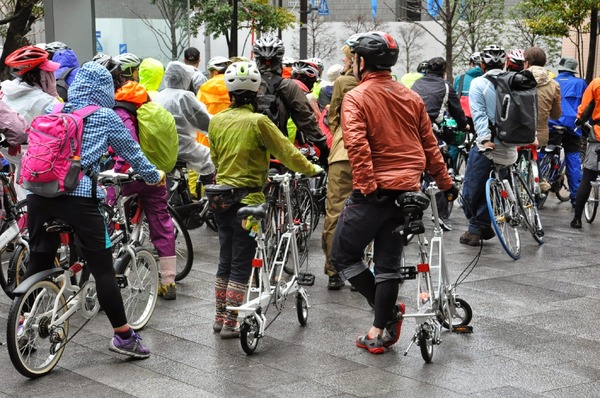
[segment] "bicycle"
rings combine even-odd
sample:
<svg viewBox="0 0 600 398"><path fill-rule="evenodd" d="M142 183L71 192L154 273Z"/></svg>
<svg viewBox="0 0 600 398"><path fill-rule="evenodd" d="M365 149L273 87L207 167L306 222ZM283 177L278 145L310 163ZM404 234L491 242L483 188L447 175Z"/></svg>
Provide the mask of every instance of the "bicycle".
<svg viewBox="0 0 600 398"><path fill-rule="evenodd" d="M492 226L502 246L509 256L515 260L520 259L521 247L519 229L523 229L530 232L535 241L540 245L544 243L544 232L535 198L522 174L516 170L514 165L503 166L495 163L494 167L486 183L486 200Z"/></svg>
<svg viewBox="0 0 600 398"><path fill-rule="evenodd" d="M411 192L403 194L396 200L396 204L401 208L405 219L405 224L400 226L396 231L402 235L409 233L416 234L418 239L419 253L419 263L415 266L401 268L401 273L405 279L417 279L417 312L404 314L402 318L414 318L417 324L411 341L404 353L405 357L415 342L419 346L422 357L426 363L431 363L433 356L433 346L441 344L441 331L442 327L456 333L472 333L472 327L468 325L472 319L472 309L466 300L459 298L456 289L457 285L450 283L446 262L443 241L443 231L439 224L439 217L435 197L438 190L434 182L426 188L425 193L419 192ZM430 204L434 220L433 237L429 243L424 236L425 228L422 221L423 212Z"/></svg>
<svg viewBox="0 0 600 398"><path fill-rule="evenodd" d="M562 152L562 135L567 132L567 128L562 126L553 126L551 132L554 144L547 145L544 149L545 156L539 163L539 176L541 181L547 182L550 186L549 192L553 192L560 201L563 202L570 200L570 195L568 183L566 176L566 161ZM539 208L542 208L548 196L540 198L538 205Z"/></svg>
<svg viewBox="0 0 600 398"><path fill-rule="evenodd" d="M7 345L11 361L19 373L30 378L37 378L50 372L60 360L66 346L100 310L95 283L91 278L84 259L79 256L73 242L74 233L71 226L58 219L53 219L45 224L47 232L60 233L61 248L66 248L68 262L61 261L60 267L42 271L31 276L20 284L13 292L15 297L9 311L7 326ZM151 317L155 305L158 286L158 267L152 254L144 248L135 248L128 241L127 229L123 228L119 234L115 236L115 241L124 241L119 253L114 263L127 317L132 328L137 330L143 327ZM79 312L86 321L70 336L70 317ZM124 226L124 221L120 218L119 225Z"/></svg>
<svg viewBox="0 0 600 398"><path fill-rule="evenodd" d="M168 202L172 208L176 211L182 221L184 226L189 230L198 228L205 224L212 230L217 232L218 228L211 210L208 203L208 199L200 194L200 183L197 184L198 191L196 196L200 199L195 199L190 191L188 183L188 170L185 162L181 161L177 161L175 167L168 175Z"/></svg>
<svg viewBox="0 0 600 398"><path fill-rule="evenodd" d="M188 231L177 212L172 206L168 205L167 210L170 216L174 226L175 251L176 259L176 273L175 280L180 281L184 279L192 269L194 256L191 239ZM135 245L144 247L153 252L155 251L150 238L149 229L145 213L137 195L132 195L125 200L125 205L127 225L131 238ZM100 172L99 182L115 188L116 202L121 198L121 191L119 188L122 184L133 180L128 174L119 174L111 170ZM103 204L102 209L108 222L110 234L115 232L111 221L115 216L115 210L107 204Z"/></svg>
<svg viewBox="0 0 600 398"><path fill-rule="evenodd" d="M600 199L600 176L599 174L595 181L590 181L591 187L590 195L584 208L584 212L585 218L588 223L592 223L595 219L597 212L598 206ZM600 147L596 151L597 156L600 160ZM597 163L600 164L600 162Z"/></svg>
<svg viewBox="0 0 600 398"><path fill-rule="evenodd" d="M259 205L242 207L237 213L239 218L246 218L252 216L253 220L257 221L253 230L257 244L255 256L252 262L250 281L255 281L248 291L245 303L238 307L226 307L231 311L237 311L240 325L240 340L243 351L249 355L255 352L260 339L265 336L265 331L281 313L289 295L295 295L295 300L298 320L301 326L306 326L308 317L308 295L303 286L313 286L316 277L308 273L301 273L297 237L302 226L296 223L292 212L287 212L285 224L286 230L278 239L276 251L272 261L267 254L266 238L261 224L267 220L269 209L273 206L267 203ZM293 179L289 172L282 175L275 175L270 178L278 184L283 194L287 208L292 208L292 199L290 183ZM292 271L291 278L287 283L283 276L284 264L289 264ZM271 321L267 323L266 315L272 306L277 312Z"/></svg>
<svg viewBox="0 0 600 398"><path fill-rule="evenodd" d="M4 253L12 245L13 252L7 264L0 265L0 285L9 298L14 298L13 291L22 281L25 274L27 261L29 254L29 246L26 237L27 232L26 209L26 201L17 201L17 196L14 185L12 181L13 175L9 173L0 172L0 184L3 215L0 227L0 254Z"/></svg>

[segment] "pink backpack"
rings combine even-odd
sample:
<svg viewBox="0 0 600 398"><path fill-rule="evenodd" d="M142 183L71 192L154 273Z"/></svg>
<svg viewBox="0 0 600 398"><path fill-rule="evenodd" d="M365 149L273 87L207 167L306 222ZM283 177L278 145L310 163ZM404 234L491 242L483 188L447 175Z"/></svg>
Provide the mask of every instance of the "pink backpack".
<svg viewBox="0 0 600 398"><path fill-rule="evenodd" d="M95 105L90 105L72 113L62 113L63 104L56 104L51 113L35 117L26 131L28 135L28 147L21 161L21 176L19 180L23 187L35 194L46 197L57 197L74 190L83 176L80 160L84 118L97 111L100 107Z"/></svg>

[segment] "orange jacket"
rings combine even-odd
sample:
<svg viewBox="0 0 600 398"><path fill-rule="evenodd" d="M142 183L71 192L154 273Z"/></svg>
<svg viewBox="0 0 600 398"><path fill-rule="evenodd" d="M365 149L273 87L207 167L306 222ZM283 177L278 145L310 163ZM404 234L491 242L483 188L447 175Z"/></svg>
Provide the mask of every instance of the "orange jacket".
<svg viewBox="0 0 600 398"><path fill-rule="evenodd" d="M346 93L342 105L341 119L344 142L352 169L353 179L353 189L359 190L364 194L368 194L378 189L416 191L420 189L421 175L425 169L435 180L441 190L447 190L452 186L452 182L434 136L429 118L422 100L418 95L400 83L393 80L387 71L367 72L357 87Z"/></svg>
<svg viewBox="0 0 600 398"><path fill-rule="evenodd" d="M228 91L225 84L224 78L224 74L219 74L214 76L202 85L198 91L197 98L207 106L208 111L212 116L223 110L228 108L231 104Z"/></svg>
<svg viewBox="0 0 600 398"><path fill-rule="evenodd" d="M577 118L582 120L584 122L590 119L594 122L593 127L595 137L588 137L588 140L600 141L600 77L592 81L584 92L581 103L578 108L577 114Z"/></svg>

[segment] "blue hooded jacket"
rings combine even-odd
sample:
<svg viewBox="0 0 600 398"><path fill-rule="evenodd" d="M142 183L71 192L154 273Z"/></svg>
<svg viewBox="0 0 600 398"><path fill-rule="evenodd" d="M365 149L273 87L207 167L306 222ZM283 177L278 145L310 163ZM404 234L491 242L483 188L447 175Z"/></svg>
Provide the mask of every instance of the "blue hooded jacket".
<svg viewBox="0 0 600 398"><path fill-rule="evenodd" d="M51 60L60 64L61 66L58 70L54 72L56 80L68 69L75 68L68 75L65 80L68 85L71 85L76 75L79 70L79 62L76 55L74 51L70 49L64 49L56 52Z"/></svg>
<svg viewBox="0 0 600 398"><path fill-rule="evenodd" d="M581 135L575 132L575 123L578 107L581 103L584 91L587 87L587 83L583 79L575 77L573 72L563 71L558 74L555 79L558 83L560 87L561 99L561 104L562 114L558 120L549 119L549 126L560 125L568 128L569 132L576 135Z"/></svg>
<svg viewBox="0 0 600 398"><path fill-rule="evenodd" d="M89 105L97 105L102 107L84 119L81 158L82 168L90 168L92 172L99 173L101 156L108 151L110 145L119 157L123 157L147 183L155 184L159 182L161 176L156 169L143 154L139 146L133 139L129 131L112 108L115 104L113 79L106 68L94 62L88 62L82 66L69 88L68 93L69 102L64 105L63 112L70 112L81 109ZM75 196L92 197L92 181L88 176L84 176L75 190L70 194ZM97 196L102 199L103 195L102 189L97 189ZM48 107L46 111L51 113L52 107Z"/></svg>

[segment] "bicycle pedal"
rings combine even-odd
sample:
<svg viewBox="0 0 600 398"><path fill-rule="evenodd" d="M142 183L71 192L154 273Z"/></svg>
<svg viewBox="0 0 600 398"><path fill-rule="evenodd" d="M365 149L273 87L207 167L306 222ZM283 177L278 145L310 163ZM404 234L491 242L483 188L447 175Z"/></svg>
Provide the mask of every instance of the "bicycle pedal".
<svg viewBox="0 0 600 398"><path fill-rule="evenodd" d="M418 274L417 268L414 266L411 266L407 267L400 267L400 269L399 273L402 275L403 279L415 279Z"/></svg>
<svg viewBox="0 0 600 398"><path fill-rule="evenodd" d="M467 325L463 326L454 326L452 327L452 331L453 333L462 334L469 334L473 333L473 327L470 325Z"/></svg>
<svg viewBox="0 0 600 398"><path fill-rule="evenodd" d="M119 287L120 288L122 289L127 287L128 286L128 282L126 277L124 276L126 275L118 274L116 276L117 283Z"/></svg>
<svg viewBox="0 0 600 398"><path fill-rule="evenodd" d="M298 285L305 286L313 286L315 282L315 278L316 279L314 274L306 273L299 273L298 276Z"/></svg>

